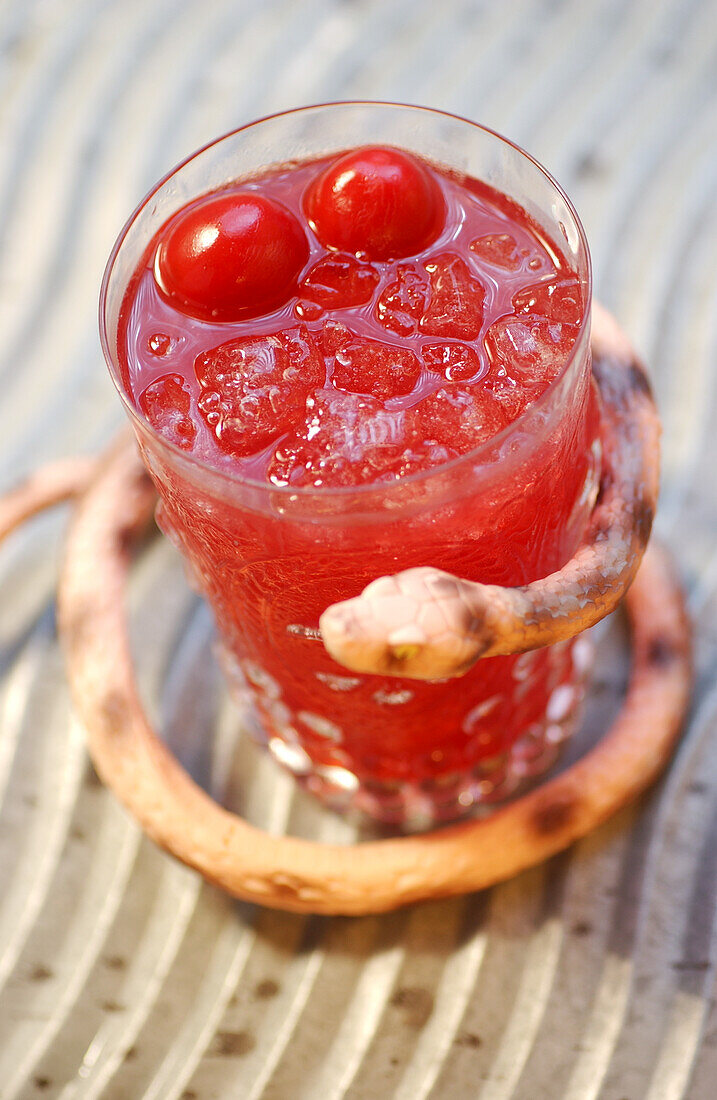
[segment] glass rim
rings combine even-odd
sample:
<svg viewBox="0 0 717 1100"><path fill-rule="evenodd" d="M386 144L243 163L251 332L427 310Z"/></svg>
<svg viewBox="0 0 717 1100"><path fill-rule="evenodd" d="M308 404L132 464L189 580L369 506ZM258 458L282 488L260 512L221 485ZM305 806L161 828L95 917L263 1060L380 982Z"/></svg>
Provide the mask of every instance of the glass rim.
<svg viewBox="0 0 717 1100"><path fill-rule="evenodd" d="M592 294L592 260L584 227L572 201L553 175L527 150L497 131L458 114L427 106L387 100L356 99L320 102L273 112L228 131L197 148L168 170L141 199L120 230L109 255L101 282L99 300L99 331L102 350L112 381L131 420L182 464L228 484L304 500L347 499L372 493L397 494L405 484L415 486L451 472L496 450L528 421L546 407L575 361L591 314ZM468 451L436 466L397 478L393 481L373 481L355 486L303 486L277 485L222 469L183 450L164 436L140 413L127 394L121 380L110 345L107 322L107 303L114 266L125 239L140 214L162 188L187 165L222 142L275 119L308 114L326 109L342 107L398 108L459 122L486 134L512 149L529 162L541 173L565 203L573 220L585 254L586 272L586 293L575 343L560 370L540 396L517 417L497 433Z"/></svg>

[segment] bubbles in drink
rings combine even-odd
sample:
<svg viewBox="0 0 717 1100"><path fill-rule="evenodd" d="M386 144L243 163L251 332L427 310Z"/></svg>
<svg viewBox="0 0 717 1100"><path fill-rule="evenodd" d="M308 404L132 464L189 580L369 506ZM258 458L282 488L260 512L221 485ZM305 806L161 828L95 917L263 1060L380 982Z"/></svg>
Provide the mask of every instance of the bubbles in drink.
<svg viewBox="0 0 717 1100"><path fill-rule="evenodd" d="M154 355L160 357L167 355L171 349L172 343L171 337L165 333L158 332L150 335L147 341L147 345L150 352Z"/></svg>

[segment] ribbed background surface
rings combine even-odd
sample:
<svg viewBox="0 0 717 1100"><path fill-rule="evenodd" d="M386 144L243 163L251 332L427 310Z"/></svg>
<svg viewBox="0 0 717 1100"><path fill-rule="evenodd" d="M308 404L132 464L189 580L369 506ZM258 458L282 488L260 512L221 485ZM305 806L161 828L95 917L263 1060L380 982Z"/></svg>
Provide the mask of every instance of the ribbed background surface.
<svg viewBox="0 0 717 1100"><path fill-rule="evenodd" d="M292 917L232 903L154 849L94 778L69 706L54 634L52 599L61 517L40 518L6 544L0 562L0 1097L75 1100L463 1100L712 1100L717 1094L717 1010L714 993L717 880L717 627L717 431L717 7L713 0L442 0L267 0L0 0L0 481L4 486L45 458L98 449L121 418L96 342L95 301L104 261L121 223L149 185L187 151L252 117L305 102L362 96L423 102L469 115L512 136L552 169L575 200L592 242L598 294L615 311L653 368L665 426L665 474L660 529L682 558L698 633L698 688L688 734L665 781L650 796L560 858L482 896L427 905L386 917L348 920ZM209 618L187 591L174 552L158 543L144 556L135 574L137 647L147 693L182 759L232 805L269 828L350 840L351 830L294 794L289 780L244 745L234 748L235 723L212 670ZM604 636L586 739L608 719L624 674L624 653L614 627Z"/></svg>

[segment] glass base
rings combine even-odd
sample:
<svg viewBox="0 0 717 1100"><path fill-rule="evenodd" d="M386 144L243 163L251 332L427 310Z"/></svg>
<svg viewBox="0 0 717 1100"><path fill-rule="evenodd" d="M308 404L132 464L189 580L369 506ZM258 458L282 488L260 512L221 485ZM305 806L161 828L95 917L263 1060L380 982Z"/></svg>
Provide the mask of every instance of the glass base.
<svg viewBox="0 0 717 1100"><path fill-rule="evenodd" d="M468 770L413 782L404 780L392 782L360 778L345 766L316 764L292 735L269 735L254 708L252 693L234 656L219 644L218 656L231 691L246 717L245 727L254 740L269 751L278 764L290 772L299 784L330 809L363 823L367 822L406 832L423 831L491 808L509 799L543 775L553 766L579 723L593 659L593 646L588 637L582 636L569 644L571 676L555 686L549 698L544 719L533 724L503 753L479 760Z"/></svg>

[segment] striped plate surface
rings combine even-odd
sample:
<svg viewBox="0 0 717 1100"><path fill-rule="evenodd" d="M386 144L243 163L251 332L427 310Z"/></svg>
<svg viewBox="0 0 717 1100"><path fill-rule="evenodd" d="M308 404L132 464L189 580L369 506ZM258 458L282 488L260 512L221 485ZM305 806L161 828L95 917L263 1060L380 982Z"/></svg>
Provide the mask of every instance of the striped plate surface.
<svg viewBox="0 0 717 1100"><path fill-rule="evenodd" d="M122 416L97 350L95 302L104 260L122 221L150 184L191 148L253 117L300 103L355 97L423 102L468 115L512 136L552 169L576 201L592 241L598 294L619 317L653 368L665 426L665 478L659 529L680 553L698 633L696 699L687 735L667 778L648 797L560 858L483 895L423 906L382 918L326 919L287 916L232 903L156 850L94 779L68 699L55 639L52 598L61 516L41 517L2 548L0 568L0 1097L124 1100L709 1100L717 1096L716 909L717 898L717 628L717 492L717 393L717 6L710 0L340 0L0 0L0 484L7 485L43 459L100 448ZM136 639L147 693L181 759L218 794L268 828L349 841L351 831L295 793L289 780L235 738L235 721L217 685L208 615L188 593L174 552L158 542L143 557L134 577ZM600 637L599 669L584 739L594 735L615 708L624 673L624 646L617 625Z"/></svg>

